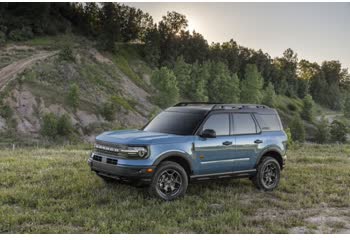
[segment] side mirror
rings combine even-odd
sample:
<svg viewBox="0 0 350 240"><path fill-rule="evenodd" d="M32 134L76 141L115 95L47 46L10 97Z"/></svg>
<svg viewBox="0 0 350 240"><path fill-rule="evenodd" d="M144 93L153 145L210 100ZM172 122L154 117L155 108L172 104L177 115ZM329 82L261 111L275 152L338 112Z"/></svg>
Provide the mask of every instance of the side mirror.
<svg viewBox="0 0 350 240"><path fill-rule="evenodd" d="M207 138L216 138L216 132L212 129L206 129L201 132L200 137Z"/></svg>

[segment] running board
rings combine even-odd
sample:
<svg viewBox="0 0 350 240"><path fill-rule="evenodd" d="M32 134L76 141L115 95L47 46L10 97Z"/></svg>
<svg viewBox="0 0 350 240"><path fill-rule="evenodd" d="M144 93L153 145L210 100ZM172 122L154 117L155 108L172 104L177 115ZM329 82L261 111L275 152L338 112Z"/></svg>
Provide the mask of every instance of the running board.
<svg viewBox="0 0 350 240"><path fill-rule="evenodd" d="M232 172L218 173L209 174L195 175L190 176L190 179L193 180L199 181L204 180L216 179L227 178L235 178L248 177L252 175L252 173L256 173L256 169L251 169L253 170L236 171Z"/></svg>

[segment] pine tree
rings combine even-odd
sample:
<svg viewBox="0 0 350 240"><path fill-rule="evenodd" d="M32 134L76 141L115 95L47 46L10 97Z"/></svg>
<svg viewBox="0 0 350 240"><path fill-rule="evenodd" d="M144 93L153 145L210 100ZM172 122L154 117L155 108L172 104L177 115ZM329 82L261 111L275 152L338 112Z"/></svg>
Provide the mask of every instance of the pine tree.
<svg viewBox="0 0 350 240"><path fill-rule="evenodd" d="M253 104L260 103L262 99L262 94L261 89L262 91L263 81L264 81L261 75L258 71L256 65L252 64L248 64L245 69L245 73L244 78L241 82L241 95L240 93L242 103L251 103Z"/></svg>
<svg viewBox="0 0 350 240"><path fill-rule="evenodd" d="M170 70L166 67L163 67L153 72L151 79L152 86L153 85L158 91L157 95L154 98L155 103L162 108L165 108L170 106L177 102L179 97L179 90L177 86L177 83L175 74Z"/></svg>
<svg viewBox="0 0 350 240"><path fill-rule="evenodd" d="M274 107L275 105L275 101L276 95L273 84L270 81L265 89L263 98L262 103L270 107Z"/></svg>
<svg viewBox="0 0 350 240"><path fill-rule="evenodd" d="M210 71L210 80L208 83L208 90L209 100L215 102L222 102L233 103L238 102L240 93L239 86L239 80L237 74L231 75L231 74L226 64L219 62L215 62L211 64Z"/></svg>
<svg viewBox="0 0 350 240"><path fill-rule="evenodd" d="M188 90L191 91L188 93L189 99L190 99L194 101L208 101L207 83L210 76L208 66L207 64L202 64L202 65L197 62L195 62L192 66L190 78L190 86Z"/></svg>
<svg viewBox="0 0 350 240"><path fill-rule="evenodd" d="M314 104L315 104L313 100L311 95L307 95L303 100L303 107L301 115L304 120L311 122L314 120Z"/></svg>
<svg viewBox="0 0 350 240"><path fill-rule="evenodd" d="M298 114L293 118L293 119L290 124L290 128L293 141L302 142L306 141L305 140L305 130L303 122Z"/></svg>
<svg viewBox="0 0 350 240"><path fill-rule="evenodd" d="M182 98L187 99L192 99L193 90L191 84L192 86L192 82L195 79L191 79L191 65L186 63L184 60L183 56L181 56L177 58L174 69L174 74L175 74L179 89L180 94Z"/></svg>

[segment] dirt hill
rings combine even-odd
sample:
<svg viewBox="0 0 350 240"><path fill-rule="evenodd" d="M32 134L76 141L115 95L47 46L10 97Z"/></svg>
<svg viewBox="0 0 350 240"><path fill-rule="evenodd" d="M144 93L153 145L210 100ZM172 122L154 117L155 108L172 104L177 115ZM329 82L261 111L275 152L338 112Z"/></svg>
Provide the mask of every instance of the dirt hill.
<svg viewBox="0 0 350 240"><path fill-rule="evenodd" d="M137 45L120 45L116 54L108 54L97 50L94 42L73 36L59 36L61 37L36 39L19 44L9 44L0 50L0 98L2 109L0 116L0 131L4 134L10 132L24 136L39 137L44 115L49 112L54 114L58 117L64 114L68 115L77 133L88 141L97 133L103 130L124 127L139 127L146 123L149 116L158 109L150 101L152 89L149 82L151 70L138 54ZM71 85L76 84L79 89L79 96L78 107L75 109L67 104L67 96ZM114 120L107 121L101 112L104 105L109 102L112 97L118 106L113 116ZM64 49L69 44L73 59L66 60Z"/></svg>

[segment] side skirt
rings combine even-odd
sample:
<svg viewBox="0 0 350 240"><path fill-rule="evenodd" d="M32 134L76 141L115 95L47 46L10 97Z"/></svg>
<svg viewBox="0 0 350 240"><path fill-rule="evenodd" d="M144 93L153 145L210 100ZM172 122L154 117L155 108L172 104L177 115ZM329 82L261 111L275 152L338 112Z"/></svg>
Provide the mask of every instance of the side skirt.
<svg viewBox="0 0 350 240"><path fill-rule="evenodd" d="M232 172L218 173L209 174L195 175L190 176L191 181L201 181L214 179L231 178L240 178L249 177L253 175L256 171L256 169L251 169L253 170L236 171Z"/></svg>

